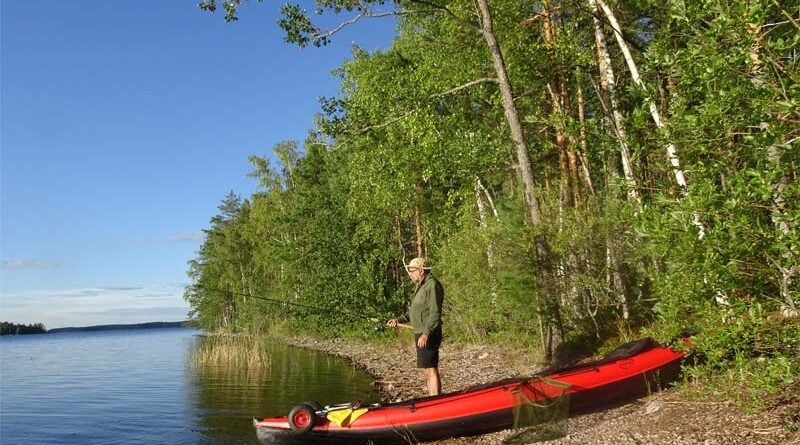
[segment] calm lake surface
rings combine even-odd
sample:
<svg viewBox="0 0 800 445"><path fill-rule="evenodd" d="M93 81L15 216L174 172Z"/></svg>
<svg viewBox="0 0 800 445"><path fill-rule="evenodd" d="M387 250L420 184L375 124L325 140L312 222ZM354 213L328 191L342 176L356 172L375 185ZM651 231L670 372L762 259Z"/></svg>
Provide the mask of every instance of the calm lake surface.
<svg viewBox="0 0 800 445"><path fill-rule="evenodd" d="M205 444L214 445L257 444L251 418L287 414L294 405L307 400L316 400L324 405L358 400L369 401L378 399L369 376L342 359L279 344L267 344L270 365L258 368L224 365L192 366L192 356L203 344L214 340L197 336L198 331L191 329L152 329L142 330L55 333L42 335L8 336L0 337L0 443L4 445L51 444Z"/></svg>

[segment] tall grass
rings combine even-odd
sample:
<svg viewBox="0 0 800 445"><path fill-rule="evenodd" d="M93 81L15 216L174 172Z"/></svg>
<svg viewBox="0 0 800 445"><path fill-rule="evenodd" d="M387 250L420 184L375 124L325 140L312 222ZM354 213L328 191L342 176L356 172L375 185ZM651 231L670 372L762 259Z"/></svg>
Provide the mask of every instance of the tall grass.
<svg viewBox="0 0 800 445"><path fill-rule="evenodd" d="M231 367L239 369L266 370L271 369L271 355L263 338L255 336L206 336L190 358L190 365L196 368L221 367Z"/></svg>

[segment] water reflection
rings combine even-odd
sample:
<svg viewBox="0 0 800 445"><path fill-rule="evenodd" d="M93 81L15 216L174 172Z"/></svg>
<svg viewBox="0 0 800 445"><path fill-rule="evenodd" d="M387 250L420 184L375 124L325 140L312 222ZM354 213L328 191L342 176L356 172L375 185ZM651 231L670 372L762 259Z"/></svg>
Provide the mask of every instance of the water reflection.
<svg viewBox="0 0 800 445"><path fill-rule="evenodd" d="M304 401L315 400L323 405L358 400L377 400L378 396L372 386L372 380L364 371L356 368L343 359L307 350L289 347L273 339L260 339L257 349L245 342L239 342L240 351L233 351L238 342L228 342L210 337L201 337L189 357L187 380L190 392L188 398L194 407L196 431L206 438L207 443L257 443L250 419L254 417L288 414L292 407ZM240 355L254 353L263 354L261 359L249 362ZM200 360L200 356L217 358Z"/></svg>
<svg viewBox="0 0 800 445"><path fill-rule="evenodd" d="M50 445L105 445L113 443L157 445L253 445L257 442L251 418L288 413L294 405L307 400L317 400L324 404L376 399L370 377L344 360L304 350L290 348L274 340L261 340L245 349L240 357L213 346L208 338L197 336L194 329L154 329L144 330L81 332L24 336L0 339L0 443ZM215 358L200 366L192 365L200 350ZM249 360L251 348L263 348L259 360Z"/></svg>

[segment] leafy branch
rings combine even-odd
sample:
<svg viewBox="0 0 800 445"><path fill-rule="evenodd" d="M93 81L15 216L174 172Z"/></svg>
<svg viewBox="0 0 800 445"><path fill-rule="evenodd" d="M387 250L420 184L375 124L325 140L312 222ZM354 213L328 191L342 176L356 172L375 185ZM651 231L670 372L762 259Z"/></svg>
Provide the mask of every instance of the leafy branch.
<svg viewBox="0 0 800 445"><path fill-rule="evenodd" d="M352 139L353 137L364 134L370 131L386 127L404 119L418 112L423 109L423 107L419 107L406 112L400 116L396 116L386 121L379 124L371 125L351 131L344 132L351 135L351 137L342 142L335 145L334 149L344 145ZM433 99L442 97L453 94L476 85L487 83L497 83L497 79L492 77L487 77L474 80L442 92L429 95L426 99Z"/></svg>

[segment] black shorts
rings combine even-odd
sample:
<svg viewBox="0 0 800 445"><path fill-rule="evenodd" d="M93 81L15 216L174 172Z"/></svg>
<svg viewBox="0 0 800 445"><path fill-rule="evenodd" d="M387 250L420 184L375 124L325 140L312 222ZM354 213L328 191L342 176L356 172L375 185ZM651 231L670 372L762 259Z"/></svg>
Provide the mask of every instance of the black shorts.
<svg viewBox="0 0 800 445"><path fill-rule="evenodd" d="M415 334L415 345L417 356L417 360L416 364L417 368L438 368L439 360L439 350L442 339L442 330L440 328L435 330L429 335L425 348L419 348L417 341L422 334Z"/></svg>

